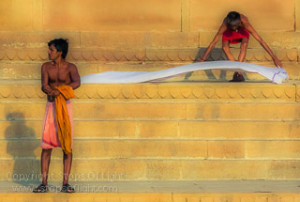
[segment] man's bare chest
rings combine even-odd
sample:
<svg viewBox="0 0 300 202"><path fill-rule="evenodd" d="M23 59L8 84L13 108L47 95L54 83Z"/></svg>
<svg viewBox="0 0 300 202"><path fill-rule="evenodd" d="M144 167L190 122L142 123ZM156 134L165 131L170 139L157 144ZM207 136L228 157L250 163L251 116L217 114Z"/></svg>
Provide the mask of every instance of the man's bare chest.
<svg viewBox="0 0 300 202"><path fill-rule="evenodd" d="M52 82L62 82L69 81L70 79L70 75L69 77L70 71L69 73L68 68L64 67L60 68L51 66L48 68L48 72L49 80Z"/></svg>

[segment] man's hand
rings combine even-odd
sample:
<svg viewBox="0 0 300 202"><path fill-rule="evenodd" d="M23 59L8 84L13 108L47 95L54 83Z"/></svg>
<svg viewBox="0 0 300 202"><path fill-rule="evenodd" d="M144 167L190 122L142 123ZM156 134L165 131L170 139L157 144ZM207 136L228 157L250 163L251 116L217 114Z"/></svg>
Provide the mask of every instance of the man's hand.
<svg viewBox="0 0 300 202"><path fill-rule="evenodd" d="M60 95L60 92L56 89L52 90L49 94L51 96L58 97L56 96Z"/></svg>
<svg viewBox="0 0 300 202"><path fill-rule="evenodd" d="M276 58L274 59L273 60L274 64L278 67L283 67L283 66L281 62L281 61Z"/></svg>

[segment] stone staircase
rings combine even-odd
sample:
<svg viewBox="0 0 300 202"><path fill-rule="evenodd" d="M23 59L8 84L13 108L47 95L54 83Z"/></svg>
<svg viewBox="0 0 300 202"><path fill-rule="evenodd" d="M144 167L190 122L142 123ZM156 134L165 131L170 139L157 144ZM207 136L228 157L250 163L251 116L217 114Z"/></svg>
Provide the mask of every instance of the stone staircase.
<svg viewBox="0 0 300 202"><path fill-rule="evenodd" d="M51 163L49 181L54 187L51 193L44 196L29 194L31 188L40 182L40 138L46 98L40 89L40 66L47 58L47 49L44 42L53 37L53 33L47 34L41 33L24 35L24 45L21 39L9 43L10 33L1 33L3 39L0 54L1 59L0 66L0 169L0 201L68 200L123 201L251 201L259 202L280 201L296 202L300 201L298 185L297 181L300 177L300 121L300 92L298 50L294 47L287 47L277 50L291 78L290 82L280 85L273 84L256 74L246 74L247 83L228 83L233 73L218 71L197 72L172 78L163 82L132 84L83 84L75 93L77 98L73 99L74 119L74 158L70 182L78 186L107 186L108 190L99 190L94 193L78 193L71 196L60 195L55 192L62 178L62 154L60 149L54 149ZM72 45L68 59L77 65L82 76L91 73L113 70L133 70L152 71L192 62L203 50L190 42L188 47L173 47L177 38L183 36L175 36L172 43L162 47L154 46L156 39L160 44L167 36L136 34L137 43L130 35L128 43L136 44L130 50L119 50L115 47L104 48L90 42L88 33L67 33ZM253 43L246 58L248 62L273 66L267 56ZM210 59L225 59L220 49L215 49ZM142 39L147 42L150 36L153 46L142 49L139 44ZM199 35L190 34L185 41L198 40ZM259 188L254 191L249 187L262 187L265 182L269 189ZM292 190L284 184L295 182ZM215 182L209 192L204 187ZM275 188L276 182L281 182L279 191ZM117 44L116 38L111 37L111 44ZM232 194L244 186L242 193ZM284 36L277 36L277 41L283 40ZM88 190L81 190L78 192L91 192ZM102 192L119 192L105 194ZM200 182L208 182L200 186Z"/></svg>

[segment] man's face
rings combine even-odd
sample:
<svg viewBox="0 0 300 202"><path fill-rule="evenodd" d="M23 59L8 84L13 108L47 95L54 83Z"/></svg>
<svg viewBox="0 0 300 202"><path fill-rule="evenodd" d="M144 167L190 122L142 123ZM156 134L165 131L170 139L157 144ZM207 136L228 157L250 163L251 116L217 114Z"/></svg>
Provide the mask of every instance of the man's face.
<svg viewBox="0 0 300 202"><path fill-rule="evenodd" d="M241 21L239 20L235 20L237 21L234 21L229 24L229 28L234 31L236 31L240 28L241 24Z"/></svg>
<svg viewBox="0 0 300 202"><path fill-rule="evenodd" d="M49 46L48 52L48 56L49 60L55 60L61 56L62 52L58 52L54 45L53 44Z"/></svg>

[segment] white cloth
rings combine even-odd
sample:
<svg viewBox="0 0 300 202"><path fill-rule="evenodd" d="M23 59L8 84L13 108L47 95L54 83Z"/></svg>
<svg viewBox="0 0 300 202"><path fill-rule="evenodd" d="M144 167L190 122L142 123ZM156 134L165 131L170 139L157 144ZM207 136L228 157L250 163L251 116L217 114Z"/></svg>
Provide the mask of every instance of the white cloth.
<svg viewBox="0 0 300 202"><path fill-rule="evenodd" d="M173 77L178 75L195 71L206 70L211 70L215 69L222 70L226 70L242 72L246 72L257 73L265 77L274 83L280 84L284 81L288 81L288 74L284 68L271 67L267 67L248 63L229 61L213 61L209 62L199 62L167 69L163 70L149 72L137 71L109 71L101 73L92 74L84 76L81 79L82 83L135 83L148 82Z"/></svg>

